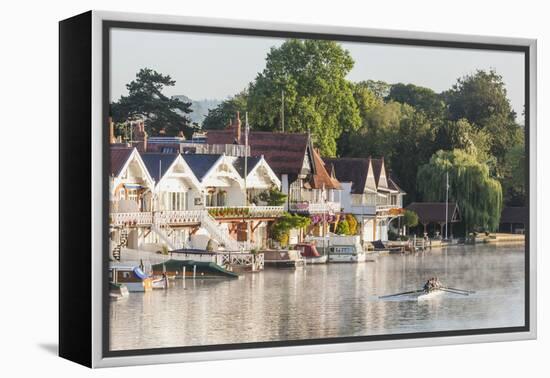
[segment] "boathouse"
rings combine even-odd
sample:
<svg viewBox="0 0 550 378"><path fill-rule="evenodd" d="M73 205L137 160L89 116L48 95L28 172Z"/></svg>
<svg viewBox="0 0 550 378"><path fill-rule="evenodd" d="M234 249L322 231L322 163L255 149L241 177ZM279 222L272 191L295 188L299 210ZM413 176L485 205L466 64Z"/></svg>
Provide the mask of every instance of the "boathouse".
<svg viewBox="0 0 550 378"><path fill-rule="evenodd" d="M352 214L358 219L361 225L361 237L362 241L388 240L388 230L390 222L402 215L402 209L403 197L406 193L399 187L386 171L384 159L362 158L325 158L326 166L342 185L342 207L344 212Z"/></svg>
<svg viewBox="0 0 550 378"><path fill-rule="evenodd" d="M445 235L444 230L445 224L448 223L450 227L449 230L449 236L453 235L452 228L453 224L461 221L461 216L458 204L454 202L450 202L447 204L444 202L413 202L406 207L407 210L414 211L418 216L419 223L423 225L424 233L428 233L428 224L439 224L441 236Z"/></svg>
<svg viewBox="0 0 550 378"><path fill-rule="evenodd" d="M499 232L514 233L521 234L525 233L525 230L528 218L528 212L526 207L512 207L504 207L501 213L499 228Z"/></svg>

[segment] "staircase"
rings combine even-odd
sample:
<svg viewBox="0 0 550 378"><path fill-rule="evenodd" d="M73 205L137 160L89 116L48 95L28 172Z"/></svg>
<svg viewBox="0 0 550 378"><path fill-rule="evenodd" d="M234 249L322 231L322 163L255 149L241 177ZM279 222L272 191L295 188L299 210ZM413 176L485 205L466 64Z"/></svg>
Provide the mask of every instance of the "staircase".
<svg viewBox="0 0 550 378"><path fill-rule="evenodd" d="M237 241L230 237L227 231L219 226L219 225L212 216L211 216L205 211L201 218L201 226L205 228L210 234L213 239L224 245L226 250L231 251L241 251L241 245Z"/></svg>
<svg viewBox="0 0 550 378"><path fill-rule="evenodd" d="M170 250L175 250L183 248L189 248L187 241L183 240L181 234L175 232L171 227L166 224L162 224L152 223L152 229L159 237L161 241L167 245Z"/></svg>
<svg viewBox="0 0 550 378"><path fill-rule="evenodd" d="M122 248L127 246L128 242L128 231L126 228L122 228L120 232L120 235L119 242L115 247L112 252L112 255L115 260L120 261L121 255L121 250Z"/></svg>

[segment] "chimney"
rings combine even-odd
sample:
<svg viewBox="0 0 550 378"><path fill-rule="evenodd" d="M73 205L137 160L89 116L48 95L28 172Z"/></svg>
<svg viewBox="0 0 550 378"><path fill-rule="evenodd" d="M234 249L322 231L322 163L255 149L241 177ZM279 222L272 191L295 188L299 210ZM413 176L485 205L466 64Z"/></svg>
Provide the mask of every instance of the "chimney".
<svg viewBox="0 0 550 378"><path fill-rule="evenodd" d="M147 151L147 134L144 127L144 122L141 120L134 124L134 128L133 133L134 144L138 151L143 153Z"/></svg>
<svg viewBox="0 0 550 378"><path fill-rule="evenodd" d="M109 128L109 138L110 144L116 143L114 132L114 124L111 116L108 118Z"/></svg>

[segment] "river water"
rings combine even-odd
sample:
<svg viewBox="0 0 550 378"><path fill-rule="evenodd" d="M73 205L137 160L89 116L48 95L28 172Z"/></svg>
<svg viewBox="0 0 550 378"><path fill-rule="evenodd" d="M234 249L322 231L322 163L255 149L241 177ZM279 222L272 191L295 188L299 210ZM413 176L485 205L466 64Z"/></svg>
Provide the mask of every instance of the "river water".
<svg viewBox="0 0 550 378"><path fill-rule="evenodd" d="M502 327L524 326L524 245L502 246L479 245L454 247L414 255L398 255L382 256L374 263L312 265L295 270L283 270L269 269L259 273L247 274L239 279L177 280L169 290L144 293L131 293L128 298L110 304L110 350L118 350L302 339ZM405 297L380 300L378 296L421 288L426 279L436 275L446 286L474 290L475 294L464 296L446 293L434 299L421 302Z"/></svg>

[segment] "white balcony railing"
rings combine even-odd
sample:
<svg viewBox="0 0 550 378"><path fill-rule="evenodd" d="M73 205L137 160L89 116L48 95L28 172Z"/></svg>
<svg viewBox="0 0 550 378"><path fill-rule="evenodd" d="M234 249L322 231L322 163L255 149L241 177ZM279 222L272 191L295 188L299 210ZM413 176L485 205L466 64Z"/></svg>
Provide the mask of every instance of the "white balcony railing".
<svg viewBox="0 0 550 378"><path fill-rule="evenodd" d="M154 219L155 223L160 224L180 224L199 223L206 212L203 210L185 210L183 211L160 211L154 213Z"/></svg>
<svg viewBox="0 0 550 378"><path fill-rule="evenodd" d="M113 226L134 225L138 226L143 225L151 225L153 222L152 212L131 212L129 213L110 213L110 224Z"/></svg>
<svg viewBox="0 0 550 378"><path fill-rule="evenodd" d="M341 208L340 202L325 202L321 203L302 201L304 202L294 202L290 203L289 209L294 212L301 213L331 213L340 212Z"/></svg>

